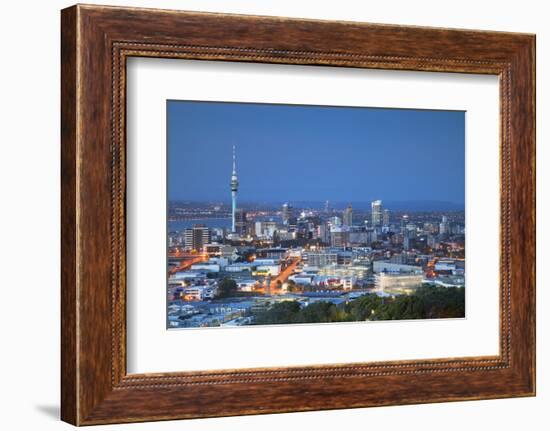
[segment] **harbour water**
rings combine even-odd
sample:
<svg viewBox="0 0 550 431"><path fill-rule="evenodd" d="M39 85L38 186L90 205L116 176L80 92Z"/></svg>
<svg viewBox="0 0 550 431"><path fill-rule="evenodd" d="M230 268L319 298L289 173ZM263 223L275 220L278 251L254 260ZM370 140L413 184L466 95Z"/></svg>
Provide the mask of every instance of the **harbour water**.
<svg viewBox="0 0 550 431"><path fill-rule="evenodd" d="M214 218L194 219L184 220L168 221L168 232L180 231L198 224L204 225L210 228L231 228L231 217L225 218Z"/></svg>

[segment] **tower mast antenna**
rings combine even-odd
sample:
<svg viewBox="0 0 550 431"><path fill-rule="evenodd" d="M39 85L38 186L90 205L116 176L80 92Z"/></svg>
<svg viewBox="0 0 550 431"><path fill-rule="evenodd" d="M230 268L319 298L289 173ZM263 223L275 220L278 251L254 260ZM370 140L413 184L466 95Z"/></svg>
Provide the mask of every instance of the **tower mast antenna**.
<svg viewBox="0 0 550 431"><path fill-rule="evenodd" d="M238 180L236 168L236 148L233 144L233 167L230 186L231 186L232 204L232 233L236 233L236 216L237 202Z"/></svg>

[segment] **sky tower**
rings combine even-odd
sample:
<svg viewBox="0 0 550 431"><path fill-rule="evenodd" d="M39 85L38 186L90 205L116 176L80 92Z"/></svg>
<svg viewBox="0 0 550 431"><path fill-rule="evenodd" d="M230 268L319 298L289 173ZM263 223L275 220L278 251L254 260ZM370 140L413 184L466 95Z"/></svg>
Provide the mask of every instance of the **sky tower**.
<svg viewBox="0 0 550 431"><path fill-rule="evenodd" d="M230 186L231 186L232 204L232 233L236 233L236 206L238 186L238 181L236 167L236 162L235 145L233 145L233 167Z"/></svg>

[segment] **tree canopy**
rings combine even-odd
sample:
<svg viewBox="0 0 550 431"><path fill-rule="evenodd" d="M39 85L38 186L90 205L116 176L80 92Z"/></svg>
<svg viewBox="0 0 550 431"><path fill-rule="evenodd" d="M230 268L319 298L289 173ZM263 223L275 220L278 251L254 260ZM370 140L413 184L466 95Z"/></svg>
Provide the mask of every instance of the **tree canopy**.
<svg viewBox="0 0 550 431"><path fill-rule="evenodd" d="M446 318L459 318L465 316L465 299L463 287L444 287L423 285L412 295L400 295L393 297L380 297L375 294L367 294L354 300L337 305L327 301L318 301L308 305L303 305L297 301L285 301L276 303L266 310L254 313L253 324L323 323L328 322L347 322L371 320L396 320Z"/></svg>
<svg viewBox="0 0 550 431"><path fill-rule="evenodd" d="M229 278L225 278L219 282L218 285L217 298L224 298L229 297L236 293L237 289L237 284L234 279Z"/></svg>

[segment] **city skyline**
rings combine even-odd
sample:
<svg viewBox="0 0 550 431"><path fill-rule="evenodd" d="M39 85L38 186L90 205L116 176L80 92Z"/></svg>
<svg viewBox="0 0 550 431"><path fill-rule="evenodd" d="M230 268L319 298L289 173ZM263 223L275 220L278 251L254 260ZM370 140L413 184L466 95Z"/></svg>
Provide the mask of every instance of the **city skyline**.
<svg viewBox="0 0 550 431"><path fill-rule="evenodd" d="M277 105L171 102L168 114L167 298L167 328L184 328L355 321L448 318L464 318L465 248L464 177L464 113ZM419 210L399 211L397 201L391 202L391 197L409 200L408 208L416 204ZM390 153L380 145L392 145ZM387 129L389 120L397 127ZM454 199L463 204L448 203Z"/></svg>
<svg viewBox="0 0 550 431"><path fill-rule="evenodd" d="M234 145L239 153L239 198L241 202L304 202L306 197L312 202L331 201L345 203L369 202L380 197L388 202L442 202L460 207L464 205L464 113L459 111L440 111L254 104L206 102L168 101L168 198L172 201L228 201L227 182ZM391 158L382 147L391 144ZM330 116L331 122L322 121Z"/></svg>
<svg viewBox="0 0 550 431"><path fill-rule="evenodd" d="M447 201L422 200L406 201L393 201L385 199L382 196L368 200L353 200L329 201L330 205L335 209L343 210L350 204L358 209L366 210L370 208L373 200L380 200L384 201L386 207L393 210L405 211L409 205L414 207L413 211L425 210L432 211L463 211L465 208L464 204ZM302 207L321 208L326 204L326 200L311 201L303 200L270 200L266 199L253 201L243 199L239 199L239 204L247 206L260 204L263 205L270 205L279 206L287 203ZM230 196L225 199L208 199L204 200L196 199L179 199L169 200L170 203L180 203L215 204L232 205L232 200Z"/></svg>

